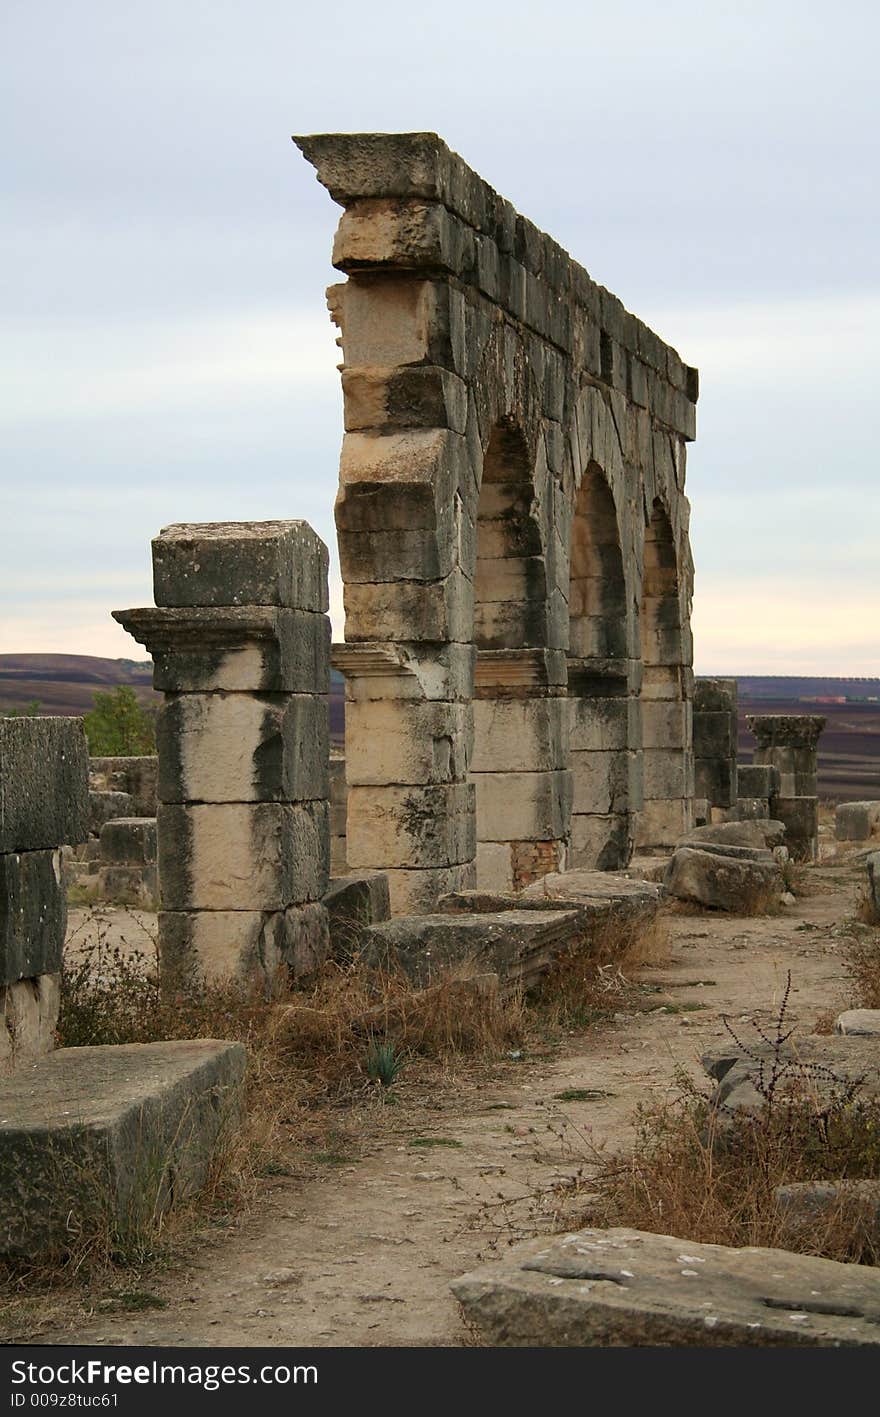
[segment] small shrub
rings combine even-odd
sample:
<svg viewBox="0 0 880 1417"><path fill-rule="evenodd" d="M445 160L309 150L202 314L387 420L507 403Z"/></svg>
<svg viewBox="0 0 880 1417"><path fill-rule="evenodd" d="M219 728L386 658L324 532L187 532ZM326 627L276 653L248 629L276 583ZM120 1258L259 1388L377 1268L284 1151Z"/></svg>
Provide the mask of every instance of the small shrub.
<svg viewBox="0 0 880 1417"><path fill-rule="evenodd" d="M383 1088L390 1089L403 1069L405 1061L403 1055L397 1051L393 1043L386 1040L371 1039L367 1049L365 1061L366 1072L371 1081L380 1083Z"/></svg>
<svg viewBox="0 0 880 1417"><path fill-rule="evenodd" d="M844 970L850 982L853 993L852 1003L855 1008L880 1009L880 931L859 930L847 939L841 952Z"/></svg>

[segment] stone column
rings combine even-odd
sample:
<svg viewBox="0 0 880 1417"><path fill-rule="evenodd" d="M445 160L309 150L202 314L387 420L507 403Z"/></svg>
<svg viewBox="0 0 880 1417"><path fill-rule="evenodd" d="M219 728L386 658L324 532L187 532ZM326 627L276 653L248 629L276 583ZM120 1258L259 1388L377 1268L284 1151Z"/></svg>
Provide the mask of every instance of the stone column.
<svg viewBox="0 0 880 1417"><path fill-rule="evenodd" d="M731 809L736 807L738 798L737 771L737 681L733 679L697 678L694 687L693 716L693 742L695 782L694 791L696 800L706 802L709 808Z"/></svg>
<svg viewBox="0 0 880 1417"><path fill-rule="evenodd" d="M61 847L86 841L89 821L88 752L81 718L0 718L0 1073L52 1049L59 1008L61 964L67 917Z"/></svg>
<svg viewBox="0 0 880 1417"><path fill-rule="evenodd" d="M333 664L346 678L346 696L347 862L349 869L386 872L393 914L431 912L439 896L473 886L475 845L474 789L467 779L471 732L470 701L474 653L469 645L443 645L428 659L417 646L373 642L334 645Z"/></svg>
<svg viewBox="0 0 880 1417"><path fill-rule="evenodd" d="M474 697L474 746L470 776L476 792L477 833L476 866L478 888L492 891L519 890L546 874L566 869L573 779L568 768L566 674L565 653L548 649L480 650L477 655Z"/></svg>
<svg viewBox="0 0 880 1417"><path fill-rule="evenodd" d="M752 715L746 721L758 744L753 760L755 765L773 765L779 772L778 794L769 800L771 818L784 822L786 827L787 843L793 856L800 859L815 860L818 849L817 743L827 721L825 717L816 715Z"/></svg>
<svg viewBox="0 0 880 1417"><path fill-rule="evenodd" d="M573 791L570 868L621 869L631 858L633 835L632 810L642 805L634 800L633 769L640 756L641 713L638 699L630 693L626 660L603 662L568 659L569 726Z"/></svg>
<svg viewBox="0 0 880 1417"><path fill-rule="evenodd" d="M282 963L295 974L309 972L327 954L327 915L321 902L329 877L329 630L326 548L305 521L170 525L153 542L155 608L114 612L114 617L154 655L154 686L166 695L158 720L158 783L159 937L162 968L172 974L193 971L202 978L255 977L268 986Z"/></svg>
<svg viewBox="0 0 880 1417"><path fill-rule="evenodd" d="M692 672L689 666L645 663L641 695L644 790L644 800L638 827L639 844L648 847L673 845L689 832L693 825L694 797L694 763L692 745Z"/></svg>

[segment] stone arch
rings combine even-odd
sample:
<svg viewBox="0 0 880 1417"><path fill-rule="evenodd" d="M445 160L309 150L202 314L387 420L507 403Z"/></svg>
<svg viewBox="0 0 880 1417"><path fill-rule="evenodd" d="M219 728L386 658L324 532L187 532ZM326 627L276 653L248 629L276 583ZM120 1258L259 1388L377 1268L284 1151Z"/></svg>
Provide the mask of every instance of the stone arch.
<svg viewBox="0 0 880 1417"><path fill-rule="evenodd" d="M474 698L474 743L470 776L476 792L477 884L483 889L504 890L521 887L564 864L569 812L569 779L564 760L564 655L549 650L551 585L547 553L549 526L547 505L536 484L542 471L540 438L534 456L529 455L529 440L515 416L501 415L489 432L483 462L476 518L474 641L476 652Z"/></svg>
<svg viewBox="0 0 880 1417"><path fill-rule="evenodd" d="M641 845L669 845L680 839L692 825L693 773L689 638L686 611L686 568L681 565L677 540L667 506L658 496L654 498L647 521L642 555L642 592L639 618L642 665L643 804L637 836Z"/></svg>
<svg viewBox="0 0 880 1417"><path fill-rule="evenodd" d="M629 800L631 701L628 691L627 653L628 595L617 510L612 490L597 462L589 461L574 502L571 535L569 612L570 620L568 667L569 745L573 785L570 865L614 870L626 864L631 852Z"/></svg>

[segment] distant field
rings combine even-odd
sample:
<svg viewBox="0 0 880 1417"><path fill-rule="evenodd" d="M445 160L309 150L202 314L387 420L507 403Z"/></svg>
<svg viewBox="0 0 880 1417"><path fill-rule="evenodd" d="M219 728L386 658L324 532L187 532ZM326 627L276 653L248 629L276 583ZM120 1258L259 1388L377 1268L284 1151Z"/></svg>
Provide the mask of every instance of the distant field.
<svg viewBox="0 0 880 1417"><path fill-rule="evenodd" d="M813 704L802 702L808 696L880 695L880 680L856 680L739 676L739 758L745 762L751 761L755 743L744 722L748 713L821 713L829 720L819 746L819 791L824 800L880 799L880 703ZM23 708L37 700L41 714L80 715L92 709L94 692L124 684L132 685L143 704L157 704L162 697L152 690L152 663L92 657L88 655L0 655L0 711ZM335 670L331 677L330 702L331 738L338 748L344 744L344 682Z"/></svg>
<svg viewBox="0 0 880 1417"><path fill-rule="evenodd" d="M152 664L87 656L21 654L17 655L0 655L0 712L11 709L23 710L35 700L39 705L39 713L49 715L82 715L92 709L94 692L111 690L120 684L131 685L143 703L159 702L161 697L152 690Z"/></svg>
<svg viewBox="0 0 880 1417"><path fill-rule="evenodd" d="M808 704L786 698L772 699L739 699L739 759L745 762L751 762L756 742L745 726L745 715L753 713L816 713L826 717L827 725L819 742L819 796L827 801L880 800L880 703Z"/></svg>

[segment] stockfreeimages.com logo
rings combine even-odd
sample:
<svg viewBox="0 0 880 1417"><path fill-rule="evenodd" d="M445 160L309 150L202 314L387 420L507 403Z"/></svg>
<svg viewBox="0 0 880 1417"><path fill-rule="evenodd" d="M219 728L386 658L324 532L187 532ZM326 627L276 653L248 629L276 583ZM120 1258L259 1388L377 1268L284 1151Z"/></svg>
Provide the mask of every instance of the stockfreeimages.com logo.
<svg viewBox="0 0 880 1417"><path fill-rule="evenodd" d="M11 1365L13 1385L27 1384L33 1388L111 1387L117 1385L162 1386L196 1386L210 1392L225 1386L260 1384L266 1385L315 1384L319 1381L316 1365L264 1365L254 1370L248 1365L163 1364L155 1360L142 1364L109 1364L99 1360L73 1361L56 1364L36 1364L15 1359ZM13 1406L24 1406L28 1401L27 1393L13 1393ZM31 1392L31 1401L38 1397L37 1405L43 1405L41 1399L49 1395Z"/></svg>

